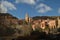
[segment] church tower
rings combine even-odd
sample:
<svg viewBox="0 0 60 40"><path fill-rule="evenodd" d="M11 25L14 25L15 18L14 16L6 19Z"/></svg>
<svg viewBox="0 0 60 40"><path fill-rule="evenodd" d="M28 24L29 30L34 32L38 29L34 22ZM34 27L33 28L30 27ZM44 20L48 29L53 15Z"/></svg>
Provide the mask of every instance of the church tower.
<svg viewBox="0 0 60 40"><path fill-rule="evenodd" d="M25 20L28 24L29 20L29 16L27 12L25 16Z"/></svg>

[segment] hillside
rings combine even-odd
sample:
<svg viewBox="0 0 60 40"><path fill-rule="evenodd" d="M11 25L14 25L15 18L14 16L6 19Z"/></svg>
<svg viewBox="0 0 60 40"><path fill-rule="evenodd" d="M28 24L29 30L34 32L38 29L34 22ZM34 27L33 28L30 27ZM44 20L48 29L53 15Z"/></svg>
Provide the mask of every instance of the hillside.
<svg viewBox="0 0 60 40"><path fill-rule="evenodd" d="M34 16L36 17L31 17L35 20L40 19L56 19L58 17L60 18L60 16Z"/></svg>
<svg viewBox="0 0 60 40"><path fill-rule="evenodd" d="M17 19L19 18L15 17L12 15L8 13L0 13L0 17L7 16L9 16L13 18Z"/></svg>
<svg viewBox="0 0 60 40"><path fill-rule="evenodd" d="M8 13L0 13L0 36L8 36L8 34L11 35L16 31L11 27L16 27L14 25L18 24L18 18L17 18L12 15Z"/></svg>

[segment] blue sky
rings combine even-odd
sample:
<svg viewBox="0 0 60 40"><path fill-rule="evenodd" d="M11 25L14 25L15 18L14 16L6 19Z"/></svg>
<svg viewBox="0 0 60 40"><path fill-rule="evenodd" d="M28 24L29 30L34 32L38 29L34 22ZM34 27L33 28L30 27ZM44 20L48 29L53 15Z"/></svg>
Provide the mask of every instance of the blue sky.
<svg viewBox="0 0 60 40"><path fill-rule="evenodd" d="M3 11L1 12L6 13L7 12L15 16L20 19L24 18L26 13L28 13L30 17L37 16L60 16L60 0L0 0L1 4L1 8ZM3 8L2 9L2 7L3 7Z"/></svg>

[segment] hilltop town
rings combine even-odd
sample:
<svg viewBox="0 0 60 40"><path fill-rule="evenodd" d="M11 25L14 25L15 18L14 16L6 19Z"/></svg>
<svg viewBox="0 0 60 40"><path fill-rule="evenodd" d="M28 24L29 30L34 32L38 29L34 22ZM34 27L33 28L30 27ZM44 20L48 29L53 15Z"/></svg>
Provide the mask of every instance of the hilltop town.
<svg viewBox="0 0 60 40"><path fill-rule="evenodd" d="M47 34L52 33L53 34L58 32L59 34L60 30L59 31L60 28L60 17L58 16L39 16L33 17L29 17L28 13L26 13L25 19L19 19L16 17L15 17L12 15L8 13L0 13L0 36L27 36L32 34L30 33L37 31L41 32L45 32Z"/></svg>

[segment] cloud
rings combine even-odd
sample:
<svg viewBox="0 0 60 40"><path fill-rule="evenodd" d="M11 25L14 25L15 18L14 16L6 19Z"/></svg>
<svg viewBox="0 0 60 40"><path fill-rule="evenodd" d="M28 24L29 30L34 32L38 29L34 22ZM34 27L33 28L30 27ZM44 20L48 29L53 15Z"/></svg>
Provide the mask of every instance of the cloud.
<svg viewBox="0 0 60 40"><path fill-rule="evenodd" d="M24 3L34 5L36 3L35 0L16 0L16 3Z"/></svg>
<svg viewBox="0 0 60 40"><path fill-rule="evenodd" d="M37 9L39 13L45 13L52 10L52 8L51 7L46 5L47 4L40 3L37 7L36 5L36 9Z"/></svg>
<svg viewBox="0 0 60 40"><path fill-rule="evenodd" d="M0 5L0 13L6 13L7 11L7 10L1 3Z"/></svg>
<svg viewBox="0 0 60 40"><path fill-rule="evenodd" d="M60 13L60 7L58 10L58 13Z"/></svg>
<svg viewBox="0 0 60 40"><path fill-rule="evenodd" d="M2 1L0 5L1 7L0 6L1 13L5 13L9 10L14 10L12 9L16 10L16 7L14 6L15 5L10 2L6 1Z"/></svg>

